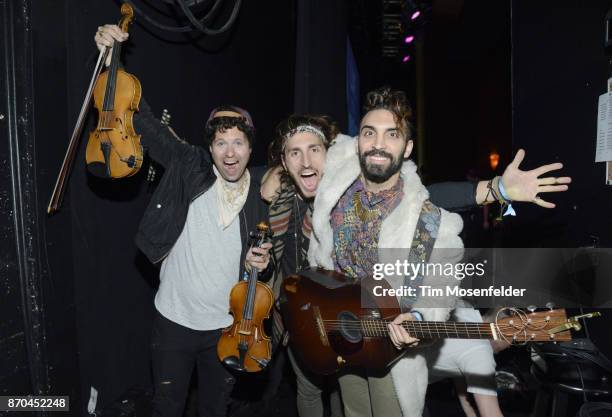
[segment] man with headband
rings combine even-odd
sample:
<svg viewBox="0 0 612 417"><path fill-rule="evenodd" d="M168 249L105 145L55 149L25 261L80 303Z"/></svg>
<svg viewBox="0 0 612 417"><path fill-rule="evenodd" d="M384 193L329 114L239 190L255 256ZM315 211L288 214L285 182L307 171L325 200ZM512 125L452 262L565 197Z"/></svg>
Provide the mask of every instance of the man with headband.
<svg viewBox="0 0 612 417"><path fill-rule="evenodd" d="M232 287L254 267L269 277L270 242L258 248L249 248L249 234L260 221L267 221L267 207L259 197L260 183L252 178L247 168L255 135L255 128L248 112L236 106L222 106L212 111L204 128L205 148L180 141L154 117L146 101L141 100L139 112L134 115L135 128L142 136L142 143L151 157L166 169L145 212L136 237L137 245L152 263L161 263L160 285L155 298L156 315L154 320L151 343L154 381L153 416L182 417L193 369L198 371L198 405L200 417L226 416L227 400L233 384L233 378L218 359L216 349L223 328L230 326L233 320L229 312L229 297ZM112 40L123 41L127 37L117 26L107 25L99 30L95 38L98 47L112 46Z"/></svg>
<svg viewBox="0 0 612 417"><path fill-rule="evenodd" d="M270 206L270 219L273 236L274 254L280 268L274 281L275 293L278 296L282 278L295 273L307 265L307 255L311 226L311 205L325 168L326 151L330 143L339 133L337 126L328 117L309 115L293 115L279 124L276 129L274 139L269 148L270 165L283 167L280 189ZM336 386L338 382L333 378L323 378L309 372L300 365L289 348L289 358L296 376L297 388L297 408L299 417L323 417L324 413L322 393L327 385L331 388L330 407L332 417L339 417L343 415L342 406ZM279 310L275 309L273 316L275 335L278 339L284 330Z"/></svg>

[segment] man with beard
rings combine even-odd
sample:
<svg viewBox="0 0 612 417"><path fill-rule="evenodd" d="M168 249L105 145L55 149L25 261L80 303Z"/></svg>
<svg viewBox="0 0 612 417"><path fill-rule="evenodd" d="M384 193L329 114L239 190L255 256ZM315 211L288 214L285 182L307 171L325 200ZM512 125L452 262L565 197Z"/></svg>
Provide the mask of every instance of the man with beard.
<svg viewBox="0 0 612 417"><path fill-rule="evenodd" d="M373 276L374 264L388 262L387 255L378 250L384 248L400 250L411 257L419 251L409 249L429 245L431 249L442 248L462 248L462 242L458 235L462 227L461 217L438 208L428 201L428 193L418 177L414 163L408 160L412 150L412 126L409 121L410 111L403 92L381 89L368 93L356 143L344 142L330 148L326 165L326 174L321 181L314 204L309 255L310 265L338 271L355 280ZM390 370L357 370L342 374L338 378L347 417L396 416L412 417L421 416L424 404L428 373L425 356L413 350L394 364ZM431 301L419 296L415 301L402 296L399 301L403 311L411 311L400 318L410 320L421 317L429 321L446 321L455 301L448 299ZM454 250L449 253L431 251L422 255L421 261L444 264L458 262L460 253ZM452 275L425 276L419 284L436 288L454 284ZM418 342L404 334L398 335L397 327L390 325L390 336L397 349Z"/></svg>

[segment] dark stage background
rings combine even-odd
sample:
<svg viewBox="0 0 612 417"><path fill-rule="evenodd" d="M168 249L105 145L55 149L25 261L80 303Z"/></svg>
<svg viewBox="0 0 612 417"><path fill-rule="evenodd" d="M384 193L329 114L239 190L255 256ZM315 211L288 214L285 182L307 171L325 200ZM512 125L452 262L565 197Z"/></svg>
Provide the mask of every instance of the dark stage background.
<svg viewBox="0 0 612 417"><path fill-rule="evenodd" d="M596 237L601 247L612 247L612 188L604 185L604 166L593 162L597 96L605 91L609 63L603 52L603 19L610 1L533 1L437 0L428 3L427 23L417 28L419 48L410 64L403 65L381 58L380 2L368 0L244 0L236 25L228 34L215 37L168 35L138 21L132 26L123 61L127 70L140 78L145 99L159 115L164 107L171 111L173 129L192 143L200 142L203 124L213 106L225 103L246 107L252 114L259 134L252 163L264 165L266 148L276 123L294 111L332 114L343 129L347 129L347 41L351 42L361 81L360 94L385 83L406 90L413 99L419 126L422 169L427 181L463 180L469 170L484 178L496 175L488 166L489 151L499 151L501 169L519 147L527 148L526 168L558 160L565 162L564 172L575 178L569 192L551 198L559 205L553 212L518 204L519 217L507 220L488 237L507 246L586 246ZM131 386L150 386L149 335L158 272L132 244L137 225L150 197L143 172L133 178L111 183L88 176L83 163L85 134L61 212L49 218L44 213L97 56L93 40L97 26L118 20L118 6L113 0L0 0L3 74L0 92L6 99L0 106L2 138L0 145L0 283L0 394L37 393L71 395L71 415L84 415L92 386L99 392L98 409L108 406ZM609 317L590 323L593 339L608 352L612 351L611 341L604 339ZM146 3L168 13L165 3L152 0ZM91 111L86 132L96 119Z"/></svg>
<svg viewBox="0 0 612 417"><path fill-rule="evenodd" d="M587 247L595 245L606 248L612 247L612 186L605 185L605 163L594 163L598 96L607 91L607 79L612 75L609 58L604 53L605 28L603 19L612 5L611 1L597 0L585 2L513 0L512 5L512 104L513 150L523 147L528 150L525 164L533 166L545 161L560 161L564 163L564 171L574 178L569 190L553 198L558 207L554 210L542 210L532 206L521 206L520 215L507 223L504 245L511 247ZM592 297L586 302L612 307L612 287L609 262L602 261L600 268L587 268L572 277L575 283ZM603 351L612 357L612 340L609 336L610 318L608 309L605 319L589 321L592 338Z"/></svg>

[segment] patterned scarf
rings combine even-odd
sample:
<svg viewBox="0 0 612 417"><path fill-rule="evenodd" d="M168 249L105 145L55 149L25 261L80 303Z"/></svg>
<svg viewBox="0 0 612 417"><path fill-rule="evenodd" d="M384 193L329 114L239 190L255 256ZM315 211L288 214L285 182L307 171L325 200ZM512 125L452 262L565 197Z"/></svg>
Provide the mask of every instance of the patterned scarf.
<svg viewBox="0 0 612 417"><path fill-rule="evenodd" d="M402 178L400 177L395 185L389 189L375 193L367 191L361 176L347 189L332 212L330 218L334 236L334 261L336 270L352 278L361 278L367 276L372 276L373 265L378 262L378 243L380 231L382 224L387 217L399 204L404 196Z"/></svg>
<svg viewBox="0 0 612 417"><path fill-rule="evenodd" d="M295 222L301 221L301 233L297 236L298 250L298 268L306 262L308 249L306 244L310 237L312 229L312 208L310 204L304 216L300 216L296 206L296 191L294 185L286 181L281 181L281 186L269 208L269 215L273 240L273 249L276 259L282 259L285 248L285 236L289 233L293 234L294 230L288 231L290 219L293 215ZM287 251L292 252L291 256L295 256L294 252L294 248L287 248Z"/></svg>
<svg viewBox="0 0 612 417"><path fill-rule="evenodd" d="M214 184L215 191L217 198L219 217L219 224L224 230L228 227L238 215L245 203L247 199L250 183L250 174L247 168L242 176L237 182L230 182L225 180L213 164L213 169L217 179Z"/></svg>

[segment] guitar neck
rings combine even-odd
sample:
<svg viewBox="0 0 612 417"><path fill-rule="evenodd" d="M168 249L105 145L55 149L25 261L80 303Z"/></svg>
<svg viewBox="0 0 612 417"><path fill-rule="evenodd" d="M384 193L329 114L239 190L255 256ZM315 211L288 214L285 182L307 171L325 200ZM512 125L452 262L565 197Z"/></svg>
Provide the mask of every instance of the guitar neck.
<svg viewBox="0 0 612 417"><path fill-rule="evenodd" d="M429 339L455 338L462 339L496 339L497 336L490 323L458 322L415 321L408 321L401 324L411 336L418 338ZM389 320L379 320L367 319L361 321L361 325L364 336L369 337L386 337L390 334L387 325L392 322Z"/></svg>

